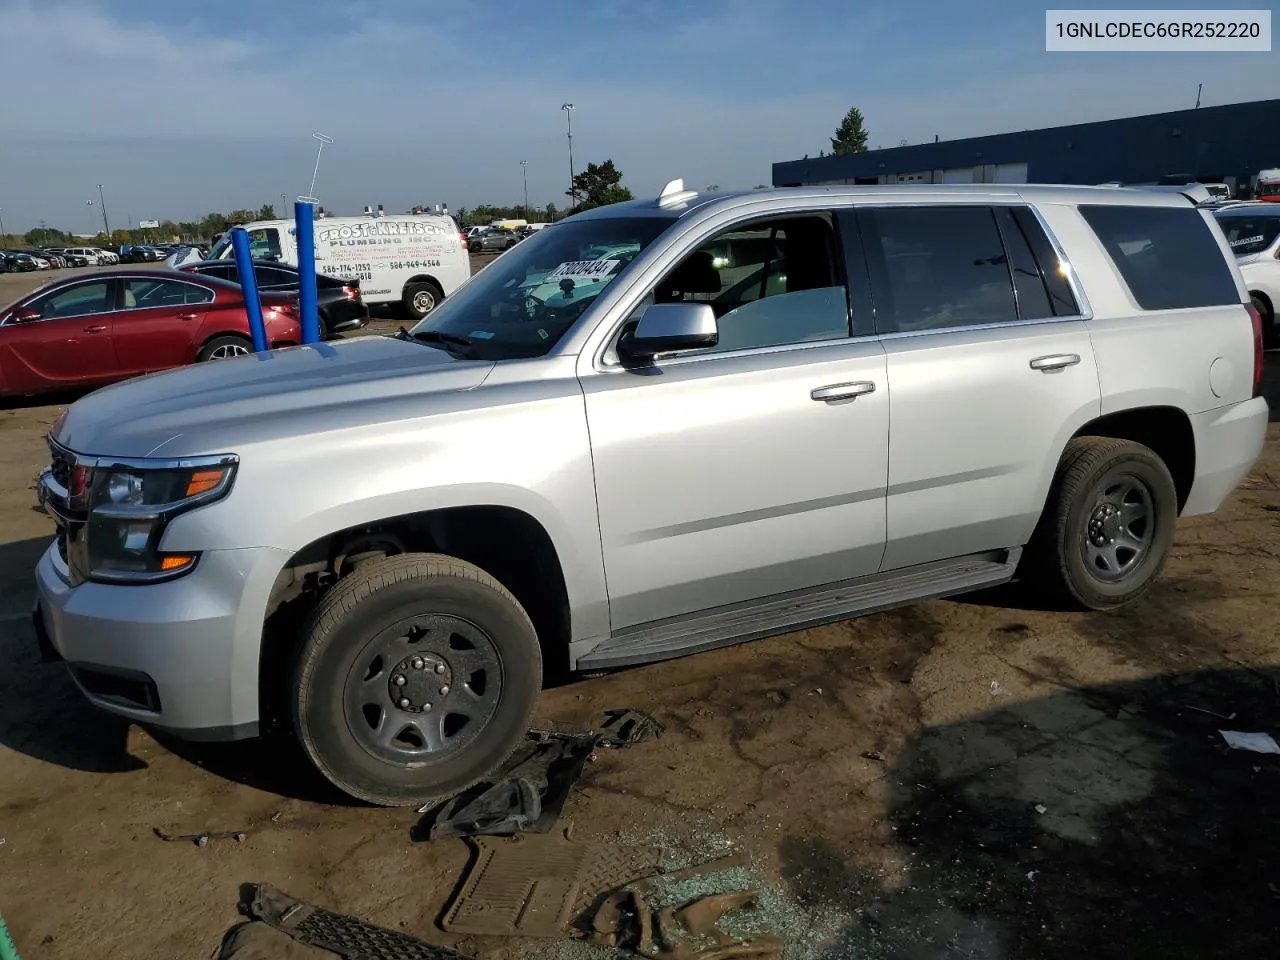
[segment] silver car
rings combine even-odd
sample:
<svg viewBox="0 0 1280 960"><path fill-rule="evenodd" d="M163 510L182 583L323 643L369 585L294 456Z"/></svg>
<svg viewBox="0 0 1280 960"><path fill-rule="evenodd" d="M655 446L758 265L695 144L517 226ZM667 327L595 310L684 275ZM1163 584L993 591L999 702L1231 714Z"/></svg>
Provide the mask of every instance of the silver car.
<svg viewBox="0 0 1280 960"><path fill-rule="evenodd" d="M1178 517L1215 511L1259 457L1269 412L1261 393L1260 327L1222 233L1181 195L1148 191L1010 185L812 188L698 196L675 181L658 198L588 210L526 240L474 276L411 332L248 356L110 386L74 404L53 429L45 496L59 533L39 563L37 627L48 655L63 658L86 697L104 709L191 739L245 739L274 724L290 725L319 771L353 797L394 806L452 794L493 772L522 739L535 709L545 665L590 672L667 658L1020 578L1043 592L1091 610L1113 610L1141 596L1163 568Z"/></svg>

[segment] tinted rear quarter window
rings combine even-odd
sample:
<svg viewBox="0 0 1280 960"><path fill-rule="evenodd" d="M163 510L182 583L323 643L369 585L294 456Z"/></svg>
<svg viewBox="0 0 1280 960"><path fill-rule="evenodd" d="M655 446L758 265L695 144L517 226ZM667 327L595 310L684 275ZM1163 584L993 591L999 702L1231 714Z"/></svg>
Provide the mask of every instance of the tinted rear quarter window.
<svg viewBox="0 0 1280 960"><path fill-rule="evenodd" d="M1139 306L1145 310L1179 309L1226 305L1240 302L1240 295L1230 268L1209 225L1195 208L1129 206L1121 205L1081 205L1080 213L1099 238Z"/></svg>

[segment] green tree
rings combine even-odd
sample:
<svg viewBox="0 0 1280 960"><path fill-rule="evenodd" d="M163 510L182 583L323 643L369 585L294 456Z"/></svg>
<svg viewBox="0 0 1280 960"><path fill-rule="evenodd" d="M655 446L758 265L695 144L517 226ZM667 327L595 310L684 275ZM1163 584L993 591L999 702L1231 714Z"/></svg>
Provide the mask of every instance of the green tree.
<svg viewBox="0 0 1280 960"><path fill-rule="evenodd" d="M621 185L622 175L610 158L601 164L589 163L584 171L573 177L573 190L566 192L572 197L580 198L575 209L583 210L634 199L631 190Z"/></svg>
<svg viewBox="0 0 1280 960"><path fill-rule="evenodd" d="M548 222L553 222L556 220L558 213L558 208L554 202L548 202L546 206L546 216Z"/></svg>
<svg viewBox="0 0 1280 960"><path fill-rule="evenodd" d="M256 215L256 219L261 220L271 220L278 219L273 204L268 203L263 205L258 211Z"/></svg>
<svg viewBox="0 0 1280 960"><path fill-rule="evenodd" d="M41 248L61 244L70 240L70 235L54 228L44 227L37 227L27 232L24 238L26 245L35 248Z"/></svg>
<svg viewBox="0 0 1280 960"><path fill-rule="evenodd" d="M868 133L865 128L863 115L856 106L850 108L836 130L835 136L830 140L834 155L863 153L867 151Z"/></svg>

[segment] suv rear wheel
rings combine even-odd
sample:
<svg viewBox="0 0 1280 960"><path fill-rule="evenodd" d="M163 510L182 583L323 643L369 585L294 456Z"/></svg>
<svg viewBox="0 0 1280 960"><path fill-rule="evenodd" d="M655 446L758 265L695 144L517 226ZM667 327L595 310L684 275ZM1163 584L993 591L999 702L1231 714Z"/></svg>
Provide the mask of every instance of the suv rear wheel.
<svg viewBox="0 0 1280 960"><path fill-rule="evenodd" d="M1081 437L1070 441L1062 457L1043 516L1028 550L1027 577L1057 599L1069 600L1090 610L1109 610L1129 603L1145 592L1163 568L1171 546L1178 512L1176 488L1167 467L1152 450L1136 442L1102 437Z"/></svg>
<svg viewBox="0 0 1280 960"><path fill-rule="evenodd" d="M523 740L535 709L541 681L541 655L537 635L525 611L504 587L478 567L442 554L407 554L372 562L341 580L323 599L313 616L297 665L292 693L294 726L313 764L342 791L361 800L387 806L411 805L458 793L494 772Z"/></svg>

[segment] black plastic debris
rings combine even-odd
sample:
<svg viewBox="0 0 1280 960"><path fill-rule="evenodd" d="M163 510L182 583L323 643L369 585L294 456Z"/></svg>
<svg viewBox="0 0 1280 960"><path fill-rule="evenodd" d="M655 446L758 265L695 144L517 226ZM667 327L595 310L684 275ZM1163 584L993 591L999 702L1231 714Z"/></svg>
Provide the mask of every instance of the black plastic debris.
<svg viewBox="0 0 1280 960"><path fill-rule="evenodd" d="M464 955L448 949L432 945L409 935L385 929L356 918L331 912L297 900L268 884L255 884L242 909L250 916L286 934L298 942L327 950L349 960L465 960Z"/></svg>
<svg viewBox="0 0 1280 960"><path fill-rule="evenodd" d="M421 809L425 815L413 832L413 839L418 840L487 835L511 835L522 832L546 833L556 824L573 785L598 747L619 748L661 736L664 727L643 710L608 710L600 731L576 732L544 728L530 730L526 744L511 757L498 775L436 806Z"/></svg>
<svg viewBox="0 0 1280 960"><path fill-rule="evenodd" d="M596 742L600 747L619 748L647 740L655 740L661 738L665 728L648 713L634 709L606 711L606 718Z"/></svg>

